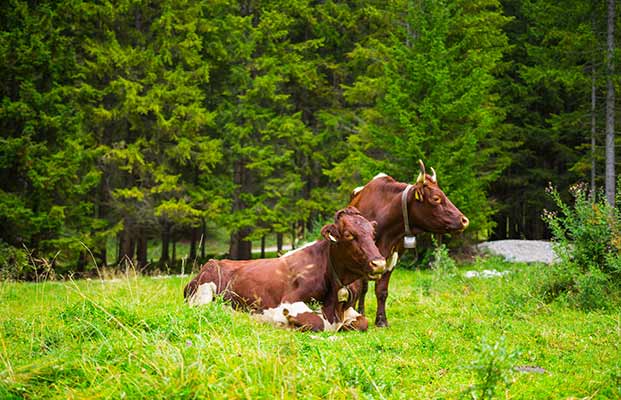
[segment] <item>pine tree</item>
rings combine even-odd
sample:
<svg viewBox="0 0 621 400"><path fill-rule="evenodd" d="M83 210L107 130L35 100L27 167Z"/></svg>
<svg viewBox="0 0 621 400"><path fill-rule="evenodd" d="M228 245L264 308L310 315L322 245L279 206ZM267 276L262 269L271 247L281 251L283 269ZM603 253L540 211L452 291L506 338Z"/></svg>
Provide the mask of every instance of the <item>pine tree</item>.
<svg viewBox="0 0 621 400"><path fill-rule="evenodd" d="M4 226L0 238L13 246L25 246L38 257L54 258L54 263L59 266L74 265L80 253L85 254L84 246L94 246L100 242L97 232L102 226L91 195L96 191L101 175L94 167L95 152L91 148L91 138L82 131L82 115L76 111L76 104L71 92L72 76L76 71L76 39L70 34L75 26L65 12L71 6L66 2L40 2L36 4L16 0L4 3L0 8L3 33L0 48L3 61L0 67L0 95L2 99L0 115L0 128L2 132L0 144L0 220Z"/></svg>
<svg viewBox="0 0 621 400"><path fill-rule="evenodd" d="M214 117L204 106L205 94L199 85L209 82L209 65L201 56L203 43L200 34L208 27L199 2L166 1L149 4L122 1L83 5L80 11L81 25L94 29L84 31L82 54L85 62L78 88L88 119L88 129L96 138L106 181L104 194L111 204L110 219L122 221L119 260L125 257L132 259L135 251L140 265L147 264L147 241L162 228L166 234L174 224L182 226L198 226L204 216L204 202L210 195L196 189L200 174L209 173L221 157L218 140L207 135L206 128L212 125Z"/></svg>
<svg viewBox="0 0 621 400"><path fill-rule="evenodd" d="M305 188L304 177L310 174L307 163L313 152L314 136L308 126L313 117L305 106L306 99L301 96L314 88L318 81L315 60L306 59L320 43L304 32L308 27L308 2L300 1L295 3L275 1L263 3L259 9L253 2L242 2L239 8L229 7L219 28L226 33L220 53L217 85L211 88L215 94L213 98L218 116L216 125L220 127L220 136L224 144L225 165L231 166L227 172L233 185L230 189L231 212L222 219L231 232L230 257L235 258L250 258L250 240L259 238L271 232L281 234L294 231L298 222L308 220L310 203L303 198Z"/></svg>
<svg viewBox="0 0 621 400"><path fill-rule="evenodd" d="M412 181L417 173L417 160L422 159L437 170L442 186L453 201L471 218L473 234L490 230L490 219L493 209L486 199L486 191L490 183L507 164L506 148L501 136L503 112L497 105L496 76L508 41L501 28L509 21L501 15L497 1L449 2L423 1L418 3L398 2L383 10L385 23L393 27L391 36L371 38L351 53L352 63L367 65L365 73L358 75L353 85L346 87L345 97L360 110L355 133L348 138L351 153L331 174L339 176L361 175L363 183L382 170L403 181Z"/></svg>
<svg viewBox="0 0 621 400"><path fill-rule="evenodd" d="M507 138L520 143L512 155L512 165L494 185L492 194L504 206L496 217L498 227L494 238L543 238L548 234L540 217L542 209L549 205L542 189L552 181L564 194L569 186L579 180L586 180L590 171L596 178L598 167L601 173L603 112L601 105L594 101L603 94L602 79L604 52L602 31L605 9L596 3L573 1L561 3L543 0L528 2L504 1L506 13L514 17L507 30L513 48L508 55L509 64L502 81L503 103L507 110L508 122ZM593 186L598 185L601 179L593 179Z"/></svg>

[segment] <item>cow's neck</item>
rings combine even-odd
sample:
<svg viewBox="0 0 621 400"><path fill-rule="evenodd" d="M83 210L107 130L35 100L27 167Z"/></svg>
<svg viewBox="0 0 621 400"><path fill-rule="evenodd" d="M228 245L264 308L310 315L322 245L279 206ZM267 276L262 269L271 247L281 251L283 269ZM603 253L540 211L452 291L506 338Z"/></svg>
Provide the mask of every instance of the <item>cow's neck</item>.
<svg viewBox="0 0 621 400"><path fill-rule="evenodd" d="M347 267L352 263L347 257L340 256L338 250L335 245L330 245L329 247L328 270L330 282L334 282L335 286L345 286L354 281L360 278L360 276L348 271Z"/></svg>
<svg viewBox="0 0 621 400"><path fill-rule="evenodd" d="M338 256L338 252L335 246L329 245L324 282L326 282L325 292L322 310L324 317L331 323L339 321L343 318L343 310L351 301L351 294L348 290L347 285L360 277L347 273L343 267L347 261L342 259ZM339 300L339 290L346 290L348 294L347 300L344 302Z"/></svg>
<svg viewBox="0 0 621 400"><path fill-rule="evenodd" d="M341 286L343 282L337 282L333 279L331 280L326 280L327 284L326 292L324 301L322 305L322 314L330 323L341 322L343 319L343 310L351 305L351 293L347 287L348 286ZM340 301L339 296L339 292L344 290L347 292L347 301Z"/></svg>
<svg viewBox="0 0 621 400"><path fill-rule="evenodd" d="M388 202L390 211L386 213L384 218L377 228L377 244L382 256L389 257L393 251L397 251L401 252L403 249L403 239L405 235L405 227L404 218L402 210L402 197L403 191L407 188L407 184L399 183L393 183L396 187L398 184L398 191L394 188L390 191L391 195ZM424 231L419 228L412 222L411 211L409 214L409 227L413 235L415 235ZM408 207L413 195L413 188L408 195Z"/></svg>

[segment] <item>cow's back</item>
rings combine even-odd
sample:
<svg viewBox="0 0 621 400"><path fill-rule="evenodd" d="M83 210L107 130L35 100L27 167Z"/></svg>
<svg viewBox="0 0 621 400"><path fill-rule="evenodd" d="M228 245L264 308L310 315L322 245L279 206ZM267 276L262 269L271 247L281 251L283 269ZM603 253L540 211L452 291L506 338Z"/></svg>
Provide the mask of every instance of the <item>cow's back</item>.
<svg viewBox="0 0 621 400"><path fill-rule="evenodd" d="M402 183L395 181L392 177L380 174L368 183L351 198L349 205L357 208L363 216L369 220L377 222L376 235L376 242L381 253L385 257L390 257L394 247L396 238L402 234L401 230L395 231L397 227L402 226L401 195L407 184Z"/></svg>
<svg viewBox="0 0 621 400"><path fill-rule="evenodd" d="M228 260L210 260L203 268L198 278L200 285L211 283L215 284L217 294L222 294L225 300L229 301L236 307L260 310L277 306L286 290L287 284L285 277L287 276L285 263L278 259L240 260Z"/></svg>
<svg viewBox="0 0 621 400"><path fill-rule="evenodd" d="M395 204L394 203L395 197L403 191L406 185L396 181L391 177L387 176L380 176L373 179L354 195L350 201L349 206L356 207L365 218L376 221L380 226L385 219L389 219L393 217Z"/></svg>
<svg viewBox="0 0 621 400"><path fill-rule="evenodd" d="M289 302L320 300L324 294L325 288L324 284L326 263L324 254L327 249L326 243L317 243L288 256L272 259L246 260L211 260L202 267L200 273L186 287L184 291L186 299L199 293L199 289L209 284L215 287L215 294L222 294L225 300L229 301L236 307L258 310L276 307L284 301Z"/></svg>

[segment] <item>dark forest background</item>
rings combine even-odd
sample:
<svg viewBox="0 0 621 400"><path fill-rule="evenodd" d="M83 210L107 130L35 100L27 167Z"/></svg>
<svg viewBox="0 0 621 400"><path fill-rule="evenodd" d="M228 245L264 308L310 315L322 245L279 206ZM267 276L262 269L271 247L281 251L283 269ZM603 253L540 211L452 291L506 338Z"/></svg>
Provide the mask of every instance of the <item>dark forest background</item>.
<svg viewBox="0 0 621 400"><path fill-rule="evenodd" d="M190 244L190 258L205 257L204 239L224 230L230 258L249 258L251 241L274 236L279 244L313 229L348 202L350 191L382 171L403 182L416 179L418 158L436 169L441 187L472 222L459 243L508 238L545 239L550 235L540 215L551 203L544 190L550 183L565 195L571 185L584 181L597 190L604 190L606 162L615 164L606 153L606 131L619 113L613 91L619 92L618 51L610 42L609 1L553 0L284 1L172 0L149 1L9 0L0 3L0 259L4 266L18 262L22 254L67 270L86 271L94 258L101 265L130 260L139 265L171 263L171 247L180 240ZM619 43L620 30L618 18L612 20L614 43ZM150 260L148 253L155 242L161 249L158 260Z"/></svg>

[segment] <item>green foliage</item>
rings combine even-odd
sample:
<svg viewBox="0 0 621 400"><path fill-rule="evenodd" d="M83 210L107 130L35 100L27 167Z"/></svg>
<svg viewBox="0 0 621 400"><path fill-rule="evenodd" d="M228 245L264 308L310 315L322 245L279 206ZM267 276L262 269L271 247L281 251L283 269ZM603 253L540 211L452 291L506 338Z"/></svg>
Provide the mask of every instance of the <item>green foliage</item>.
<svg viewBox="0 0 621 400"><path fill-rule="evenodd" d="M621 257L621 214L618 209L609 205L603 196L596 193L589 194L584 185L575 185L570 189L574 201L572 205L565 203L556 189L550 186L547 191L559 210L555 212L546 211L543 218L552 232L555 242L554 248L560 259L560 264L554 267L556 278L551 280L550 287L546 291L553 294L567 292L570 300L583 309L593 309L605 307L609 304L610 292L618 289L618 279L621 272L618 268Z"/></svg>
<svg viewBox="0 0 621 400"><path fill-rule="evenodd" d="M579 180L584 180L594 168L597 186L603 181L603 144L604 108L603 103L605 82L604 71L606 19L605 3L568 0L563 2L540 0L527 1L505 0L503 4L505 14L513 18L506 28L510 46L500 78L501 106L507 110L507 127L504 140L515 142L516 147L509 155L512 164L492 186L493 197L499 200L501 207L495 218L498 225L494 239L517 239L521 238L544 239L549 237L549 232L540 217L541 211L552 205L541 189L553 181L562 193ZM591 111L592 89L595 94L595 111ZM594 146L590 144L591 129L595 129ZM591 118L596 119L593 127Z"/></svg>
<svg viewBox="0 0 621 400"><path fill-rule="evenodd" d="M15 279L23 279L29 276L32 269L28 259L28 255L24 250L13 247L2 241L0 241L0 280Z"/></svg>
<svg viewBox="0 0 621 400"><path fill-rule="evenodd" d="M592 268L591 269L576 276L575 279L575 289L576 293L573 293L573 300L577 306L584 310L602 309L610 306L609 294L610 277L604 273L600 269Z"/></svg>
<svg viewBox="0 0 621 400"><path fill-rule="evenodd" d="M352 66L367 65L367 69L356 75L353 85L345 87L345 99L360 112L355 122L356 130L348 137L349 152L330 174L350 186L350 190L382 171L402 181L412 181L417 173L417 159L436 169L441 185L449 197L472 221L468 232L474 236L490 229L491 203L486 200L487 187L507 165L508 160L504 155L507 145L501 141L503 110L496 106L495 74L507 45L507 38L501 29L510 20L501 14L498 1L463 2L449 2L425 1L419 4L395 2L377 11L384 16L382 23L390 25L391 33L381 40L368 39L350 53Z"/></svg>
<svg viewBox="0 0 621 400"><path fill-rule="evenodd" d="M585 272L595 268L606 274L618 275L621 271L616 269L621 252L621 214L618 208L613 207L608 204L603 196L596 193L590 195L584 185L574 185L570 190L574 203L569 205L563 201L555 188L549 187L548 192L559 211L555 212L544 212L544 219L552 232L555 242L555 248L563 263L572 265Z"/></svg>
<svg viewBox="0 0 621 400"><path fill-rule="evenodd" d="M511 385L514 372L515 363L518 358L520 353L516 351L508 351L505 342L505 337L503 336L497 341L490 343L484 338L476 348L476 358L472 363L469 368L473 370L476 377L477 383L472 386L467 390L470 398L479 400L488 399L493 399L498 391L506 387Z"/></svg>
<svg viewBox="0 0 621 400"><path fill-rule="evenodd" d="M441 243L439 244L434 240L433 260L431 263L431 268L439 274L444 275L450 274L456 272L457 266L456 262L451 258L449 254L448 249L445 244Z"/></svg>
<svg viewBox="0 0 621 400"><path fill-rule="evenodd" d="M25 246L38 258L61 270L86 273L97 264L128 259L146 263L146 247L157 238L162 242L160 265L170 262L169 244L188 240L194 256L199 237L210 235L207 224L222 226L233 244L279 233L296 237L314 221L324 220L347 203L350 191L383 170L402 182L415 179L418 158L437 170L440 184L450 198L472 221L465 235L476 240L490 235L543 237L548 233L536 217L547 203L540 188L550 180L565 188L590 169L585 137L592 81L599 99L603 86L603 3L500 0L310 2L306 0L232 1L167 0L155 1L7 0L0 4L0 208L0 240L20 250ZM619 271L619 259L608 253L603 262ZM109 241L117 241L118 254L105 253ZM602 118L599 104L594 116Z"/></svg>
<svg viewBox="0 0 621 400"><path fill-rule="evenodd" d="M76 45L73 36L65 34L73 29L71 13L65 13L66 4L43 2L35 4L16 0L4 3L0 8L2 16L2 37L0 49L4 61L0 66L0 98L0 128L2 135L0 142L0 223L4 226L0 238L7 243L21 249L24 244L38 257L52 258L65 243L77 242L66 237L79 237L90 244L101 222L94 212L95 204L93 194L100 182L101 174L94 166L95 153L91 138L82 131L83 116L79 111L71 91L72 76L77 72Z"/></svg>

